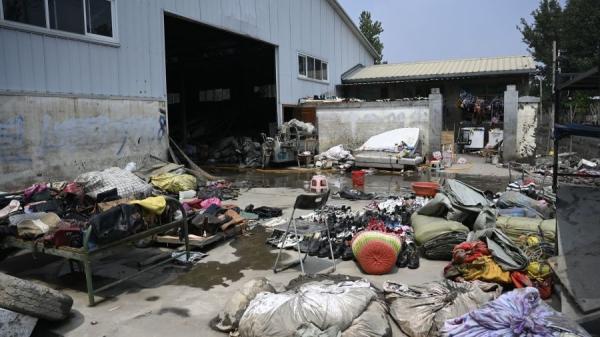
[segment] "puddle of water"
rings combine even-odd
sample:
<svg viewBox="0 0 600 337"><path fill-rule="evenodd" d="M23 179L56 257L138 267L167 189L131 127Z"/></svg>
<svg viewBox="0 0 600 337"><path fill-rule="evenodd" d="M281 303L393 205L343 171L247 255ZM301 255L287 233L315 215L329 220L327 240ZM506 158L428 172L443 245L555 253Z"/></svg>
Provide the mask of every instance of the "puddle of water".
<svg viewBox="0 0 600 337"><path fill-rule="evenodd" d="M271 251L271 247L265 244L266 239L272 234L267 232L261 227L257 227L250 233L253 235L238 237L231 242L231 246L235 249L234 255L240 258L236 261L226 264L213 261L204 263L200 263L187 273L177 278L172 284L179 285L184 285L201 288L207 290L215 286L219 285L227 287L229 282L233 282L240 279L244 276L241 270L270 270L275 260L277 253ZM281 257L284 261L289 258L289 254L283 252Z"/></svg>
<svg viewBox="0 0 600 337"><path fill-rule="evenodd" d="M369 175L365 176L365 185L363 189L365 192L381 194L398 194L402 192L410 191L411 182L437 180L445 177L458 179L466 183L482 190L489 190L494 192L503 191L508 183L508 178L473 175L453 174L442 173L437 175L426 172L419 173L419 172L408 171L401 174L399 172L391 173L379 172L373 175ZM292 170L279 170L272 172L268 172L248 169L236 171L226 170L215 172L217 175L233 181L246 181L251 187L278 187L303 188L305 181L309 181L313 175L318 174L313 172L300 172ZM334 171L328 171L320 173L327 177L332 192L336 192L345 187L352 187L352 181L350 172L342 173Z"/></svg>

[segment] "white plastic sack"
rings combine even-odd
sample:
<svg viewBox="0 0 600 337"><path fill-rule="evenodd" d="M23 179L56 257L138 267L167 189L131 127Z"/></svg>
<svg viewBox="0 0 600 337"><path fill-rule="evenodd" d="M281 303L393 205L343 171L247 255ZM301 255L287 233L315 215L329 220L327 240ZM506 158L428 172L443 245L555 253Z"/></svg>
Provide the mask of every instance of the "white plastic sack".
<svg viewBox="0 0 600 337"><path fill-rule="evenodd" d="M320 160L327 159L338 161L344 159L350 160L354 160L354 158L351 153L351 152L347 150L342 146L344 145L337 145L324 152L320 154L319 155Z"/></svg>
<svg viewBox="0 0 600 337"><path fill-rule="evenodd" d="M420 128L401 128L399 129L392 130L370 137L363 145L356 150L359 151L379 151L398 152L398 147L403 141L411 150L417 146L419 140Z"/></svg>
<svg viewBox="0 0 600 337"><path fill-rule="evenodd" d="M377 296L375 291L366 280L340 282L336 284L331 281L305 283L297 289L278 294L268 293L260 293L250 303L240 321L239 332L241 337L293 337L301 326L313 325L322 331L331 329L343 331L350 327L353 321L363 313L371 302Z"/></svg>

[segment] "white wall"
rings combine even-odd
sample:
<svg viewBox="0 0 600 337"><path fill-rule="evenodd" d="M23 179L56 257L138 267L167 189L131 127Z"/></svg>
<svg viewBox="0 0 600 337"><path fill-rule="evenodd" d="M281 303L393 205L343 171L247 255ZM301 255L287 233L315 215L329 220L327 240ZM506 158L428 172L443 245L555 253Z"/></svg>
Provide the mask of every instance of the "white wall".
<svg viewBox="0 0 600 337"><path fill-rule="evenodd" d="M370 137L392 129L414 127L419 128L421 132L422 153L427 153L431 151L432 143L435 143L433 130L441 128L441 124L436 129L431 125L432 118L430 104L428 100L416 101L344 103L318 106L317 112L319 139L319 151L325 151L335 145L343 144L351 149L355 149L361 145Z"/></svg>

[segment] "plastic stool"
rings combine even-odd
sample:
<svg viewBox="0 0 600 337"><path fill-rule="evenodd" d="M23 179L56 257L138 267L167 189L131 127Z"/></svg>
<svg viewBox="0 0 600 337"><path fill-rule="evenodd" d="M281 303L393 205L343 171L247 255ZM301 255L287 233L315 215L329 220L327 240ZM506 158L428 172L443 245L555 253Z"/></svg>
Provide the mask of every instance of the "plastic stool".
<svg viewBox="0 0 600 337"><path fill-rule="evenodd" d="M312 192L321 193L328 190L328 185L326 177L322 175L316 175L312 177L310 185L310 191Z"/></svg>

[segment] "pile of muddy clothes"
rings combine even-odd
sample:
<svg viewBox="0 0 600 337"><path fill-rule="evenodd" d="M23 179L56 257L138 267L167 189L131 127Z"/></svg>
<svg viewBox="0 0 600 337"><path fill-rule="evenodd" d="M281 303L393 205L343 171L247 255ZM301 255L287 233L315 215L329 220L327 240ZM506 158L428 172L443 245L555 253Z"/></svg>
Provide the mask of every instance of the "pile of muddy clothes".
<svg viewBox="0 0 600 337"><path fill-rule="evenodd" d="M253 279L245 284L233 294L222 310L209 324L213 329L243 337L390 337L398 334L397 330L410 337L445 336L465 337L486 336L560 336L567 334L574 336L590 336L582 328L561 313L554 310L542 301L536 288L527 287L502 294L502 287L496 284L477 281L462 283L446 280L411 286L389 281L385 282L381 291L367 280L343 275L315 275L298 277L285 286L276 283L264 278Z"/></svg>
<svg viewBox="0 0 600 337"><path fill-rule="evenodd" d="M0 240L5 237L12 237L19 240L42 241L44 245L51 247L67 246L76 248L85 247L89 249L122 239L157 226L173 223L186 217L190 223L189 230L191 234L204 237L235 228L241 228L260 217L261 209L244 211L235 205L226 201L237 197L239 190L235 183L224 181L207 181L200 177L190 174L182 165L161 162L138 169L131 163L125 168L111 167L101 171L94 171L81 174L71 181L36 183L20 191L0 193ZM161 234L179 237L183 235L182 225Z"/></svg>

